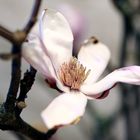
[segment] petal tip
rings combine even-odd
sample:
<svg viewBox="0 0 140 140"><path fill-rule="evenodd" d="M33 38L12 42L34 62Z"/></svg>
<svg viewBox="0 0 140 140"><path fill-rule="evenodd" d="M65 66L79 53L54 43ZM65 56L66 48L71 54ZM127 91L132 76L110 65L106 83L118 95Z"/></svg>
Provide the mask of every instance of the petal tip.
<svg viewBox="0 0 140 140"><path fill-rule="evenodd" d="M45 124L47 129L49 130L53 129L57 129L61 127L63 127L69 125L77 125L75 124L79 123L80 119L81 121L82 116L79 116L75 119L68 123L62 123L58 124L50 123L47 121L47 119L45 111L42 111L41 116Z"/></svg>
<svg viewBox="0 0 140 140"><path fill-rule="evenodd" d="M64 126L70 125L73 124L77 124L80 120L80 119L83 115L85 111L85 109L87 102L87 98L82 94L73 94L65 93L55 98L43 112L42 110L41 116L45 124L48 129L58 128Z"/></svg>

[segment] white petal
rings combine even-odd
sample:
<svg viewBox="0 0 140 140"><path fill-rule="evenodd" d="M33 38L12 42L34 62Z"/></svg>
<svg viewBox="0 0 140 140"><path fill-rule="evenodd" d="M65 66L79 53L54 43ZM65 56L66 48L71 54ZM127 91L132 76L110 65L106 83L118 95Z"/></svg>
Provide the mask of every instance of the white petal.
<svg viewBox="0 0 140 140"><path fill-rule="evenodd" d="M98 97L102 96L102 93L110 90L115 84L119 82L131 84L136 85L140 85L140 66L128 66L130 67L126 67L118 69L114 71L98 82L93 84L88 85L86 84L81 86L81 92L85 93L85 94L94 98L98 98Z"/></svg>
<svg viewBox="0 0 140 140"><path fill-rule="evenodd" d="M49 58L44 52L41 46L42 45L38 37L37 30L37 26L35 25L31 32L28 36L28 41L23 44L22 51L22 55L26 60L29 63L36 69L41 73L48 79L53 79L55 78L55 74L54 69L51 62Z"/></svg>
<svg viewBox="0 0 140 140"><path fill-rule="evenodd" d="M48 84L53 85L53 84L55 85L56 84L59 89L64 92L68 92L69 90L69 88L63 85L59 79L58 79L51 62L49 58L48 58L44 52L41 47L37 47L41 45L42 44L36 45L38 44L31 41L27 42L29 43L24 43L22 49L22 54L23 56L29 64L30 64L37 70L42 74L44 75L46 80L48 80Z"/></svg>
<svg viewBox="0 0 140 140"><path fill-rule="evenodd" d="M48 129L51 129L55 127L58 127L75 123L76 120L80 118L84 114L86 105L87 104L87 100L86 96L80 93L65 93L55 98L44 111L43 111L41 115Z"/></svg>
<svg viewBox="0 0 140 140"><path fill-rule="evenodd" d="M44 10L42 13L41 17L39 21L40 35L41 40L44 44L43 48L45 52L45 53L49 55L53 64L57 71L61 64L68 60L72 57L72 53L73 37L72 32L68 23L62 14L58 12L51 10Z"/></svg>
<svg viewBox="0 0 140 140"><path fill-rule="evenodd" d="M68 87L63 84L62 83L59 79L56 79L56 85L58 88L59 89L64 92L69 93L70 92L70 88Z"/></svg>
<svg viewBox="0 0 140 140"><path fill-rule="evenodd" d="M85 83L92 83L96 81L102 73L106 67L108 63L110 56L110 52L108 48L103 44L96 39L95 37L91 37L89 40L85 41L85 42L82 46L79 52L78 56L78 60L85 66L86 66L87 70L90 69L91 71L89 75L85 81Z"/></svg>

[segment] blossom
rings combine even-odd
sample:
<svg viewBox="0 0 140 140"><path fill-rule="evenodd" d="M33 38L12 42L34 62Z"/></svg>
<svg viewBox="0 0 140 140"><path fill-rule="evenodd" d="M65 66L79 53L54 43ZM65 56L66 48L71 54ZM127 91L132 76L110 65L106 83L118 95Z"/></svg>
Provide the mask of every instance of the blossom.
<svg viewBox="0 0 140 140"><path fill-rule="evenodd" d="M137 85L140 85L140 66L131 66L118 69L112 72L99 81L97 81L105 69L107 65L110 58L110 52L106 45L105 45L99 41L94 37L90 38L83 43L77 57L72 56L73 42L73 37L72 32L69 25L67 21L62 14L56 11L52 10L44 10L35 26L33 28L28 37L28 42L24 43L23 47L22 52L23 57L37 70L44 75L50 85L55 85L62 93L52 101L42 113L41 115L48 129L50 129L70 124L74 124L78 122L83 115L85 111L86 104L88 99L100 99L105 98L108 94L110 89L113 88L116 83L120 82Z"/></svg>

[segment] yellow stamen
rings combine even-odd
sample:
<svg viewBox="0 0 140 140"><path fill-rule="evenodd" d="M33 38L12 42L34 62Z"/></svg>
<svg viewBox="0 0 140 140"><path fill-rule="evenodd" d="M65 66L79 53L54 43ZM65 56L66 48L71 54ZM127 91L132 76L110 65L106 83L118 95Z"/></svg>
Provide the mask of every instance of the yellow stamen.
<svg viewBox="0 0 140 140"><path fill-rule="evenodd" d="M72 90L79 90L79 89L81 85L85 80L89 74L90 70L86 71L86 68L81 64L80 64L76 58L72 57L68 63L63 63L59 71L59 75L60 79L64 85L69 87Z"/></svg>

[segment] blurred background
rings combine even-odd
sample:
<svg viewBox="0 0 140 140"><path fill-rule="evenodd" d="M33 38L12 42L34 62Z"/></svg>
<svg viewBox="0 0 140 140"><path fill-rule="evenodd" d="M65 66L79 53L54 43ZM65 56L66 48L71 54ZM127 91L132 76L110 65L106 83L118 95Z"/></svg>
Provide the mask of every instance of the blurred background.
<svg viewBox="0 0 140 140"><path fill-rule="evenodd" d="M77 52L81 43L91 36L95 36L110 48L112 56L108 67L103 76L110 72L116 68L129 65L140 65L140 0L66 0L43 0L41 5L40 12L45 8L52 8L61 11L69 21L71 25L75 39L74 42L75 52ZM112 92L107 98L100 100L89 101L86 112L79 124L62 128L53 136L53 140L128 140L140 140L140 87L121 84L110 91ZM31 90L28 94L28 98L26 99L27 107L23 111L21 115L23 119L33 126L40 130L45 131L46 129L40 116L40 112L49 104L52 99L58 95L58 94L55 90L49 89L40 74L37 74L36 80ZM0 24L13 31L20 29L25 25L30 15L29 15L31 11L34 0L0 0ZM10 81L10 61L6 61L0 60L0 103L5 100ZM24 140L24 139L11 132L0 130L0 140ZM6 52L10 52L11 44L0 36L0 53ZM22 66L22 74L30 67L23 59Z"/></svg>

